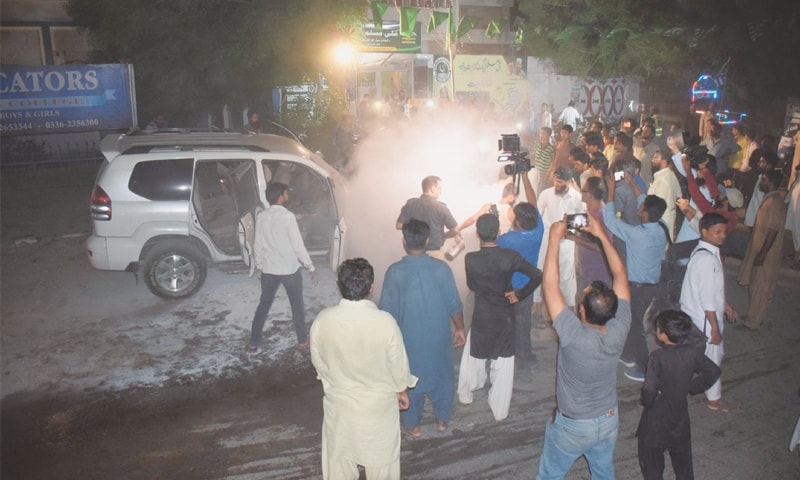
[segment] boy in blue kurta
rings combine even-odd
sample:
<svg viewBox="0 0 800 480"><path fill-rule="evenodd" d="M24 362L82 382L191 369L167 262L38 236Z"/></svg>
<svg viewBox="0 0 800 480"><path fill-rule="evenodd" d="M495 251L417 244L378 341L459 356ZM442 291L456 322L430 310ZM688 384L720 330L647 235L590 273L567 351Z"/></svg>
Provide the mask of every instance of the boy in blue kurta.
<svg viewBox="0 0 800 480"><path fill-rule="evenodd" d="M408 255L389 267L385 276L379 308L392 314L400 326L412 374L419 378L416 388L409 390L409 409L400 413L403 426L410 435L417 437L421 434L420 424L426 395L431 400L438 430L443 432L451 416L454 392L453 346L462 347L465 342L465 332L463 323L462 306L452 272L445 262L431 257L425 253L428 244L429 226L423 221L412 219L403 225L403 243ZM456 327L451 338L450 321Z"/></svg>

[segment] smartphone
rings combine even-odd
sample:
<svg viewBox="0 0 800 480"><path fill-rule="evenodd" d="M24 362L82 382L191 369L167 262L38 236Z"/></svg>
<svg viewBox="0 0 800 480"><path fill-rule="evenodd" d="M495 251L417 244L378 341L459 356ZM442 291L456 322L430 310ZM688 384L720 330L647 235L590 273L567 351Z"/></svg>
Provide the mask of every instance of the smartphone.
<svg viewBox="0 0 800 480"><path fill-rule="evenodd" d="M566 219L567 229L574 231L580 230L580 229L589 225L589 219L588 214L584 213L580 213L578 214L567 214Z"/></svg>
<svg viewBox="0 0 800 480"><path fill-rule="evenodd" d="M616 171L618 172L614 172L614 179L615 181L619 181L623 180L625 176L625 172L623 171Z"/></svg>

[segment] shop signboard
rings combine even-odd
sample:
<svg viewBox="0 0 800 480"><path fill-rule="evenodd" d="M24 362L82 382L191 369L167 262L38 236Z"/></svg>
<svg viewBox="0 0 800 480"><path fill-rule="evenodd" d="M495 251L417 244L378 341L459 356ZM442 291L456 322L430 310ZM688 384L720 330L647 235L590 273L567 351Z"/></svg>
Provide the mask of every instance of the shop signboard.
<svg viewBox="0 0 800 480"><path fill-rule="evenodd" d="M363 29L363 37L361 41L360 51L365 52L384 52L407 53L419 53L421 50L421 22L415 22L414 29L411 35L407 36L400 35L400 21L383 21L381 28L377 28L374 23L365 23Z"/></svg>
<svg viewBox="0 0 800 480"><path fill-rule="evenodd" d="M133 67L127 64L113 64L81 65L72 64L33 67L25 66L0 66L0 132L4 135L37 135L41 134L123 129L127 129L137 124Z"/></svg>

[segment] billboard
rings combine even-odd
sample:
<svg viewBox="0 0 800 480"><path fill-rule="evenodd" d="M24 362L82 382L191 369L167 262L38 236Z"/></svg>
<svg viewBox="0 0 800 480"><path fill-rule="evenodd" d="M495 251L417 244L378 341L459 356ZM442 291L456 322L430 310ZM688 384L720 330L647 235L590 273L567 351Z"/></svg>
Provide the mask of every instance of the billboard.
<svg viewBox="0 0 800 480"><path fill-rule="evenodd" d="M105 64L101 65L68 65L31 67L15 66L3 66L0 70L0 132L4 135L35 135L49 133L66 133L103 130L128 129L137 123L135 103L135 95L132 64Z"/></svg>
<svg viewBox="0 0 800 480"><path fill-rule="evenodd" d="M359 50L363 52L384 52L407 53L419 53L421 50L421 23L415 22L413 33L409 36L404 36L400 34L400 22L396 21L383 21L380 29L373 23L368 23L364 24L364 31Z"/></svg>
<svg viewBox="0 0 800 480"><path fill-rule="evenodd" d="M454 79L455 97L460 103L477 104L491 104L494 110L509 113L517 113L527 97L527 83L526 60L514 57L505 57L501 55L456 55L452 67L452 74ZM440 82L440 96L444 96L444 92L441 88L447 88L446 83ZM442 78L449 77L449 74L445 74L446 66L442 63Z"/></svg>

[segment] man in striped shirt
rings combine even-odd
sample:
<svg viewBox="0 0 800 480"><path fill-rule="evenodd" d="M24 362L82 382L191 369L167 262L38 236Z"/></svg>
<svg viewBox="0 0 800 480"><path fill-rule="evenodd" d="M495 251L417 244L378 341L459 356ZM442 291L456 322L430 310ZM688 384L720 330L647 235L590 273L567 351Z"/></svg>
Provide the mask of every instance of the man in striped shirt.
<svg viewBox="0 0 800 480"><path fill-rule="evenodd" d="M535 191L538 196L544 189L551 187L551 185L548 174L554 154L554 147L550 141L552 133L552 129L548 127L542 127L540 130L539 142L535 143L533 150L533 158L534 166L538 175L538 181L532 182L535 187Z"/></svg>

